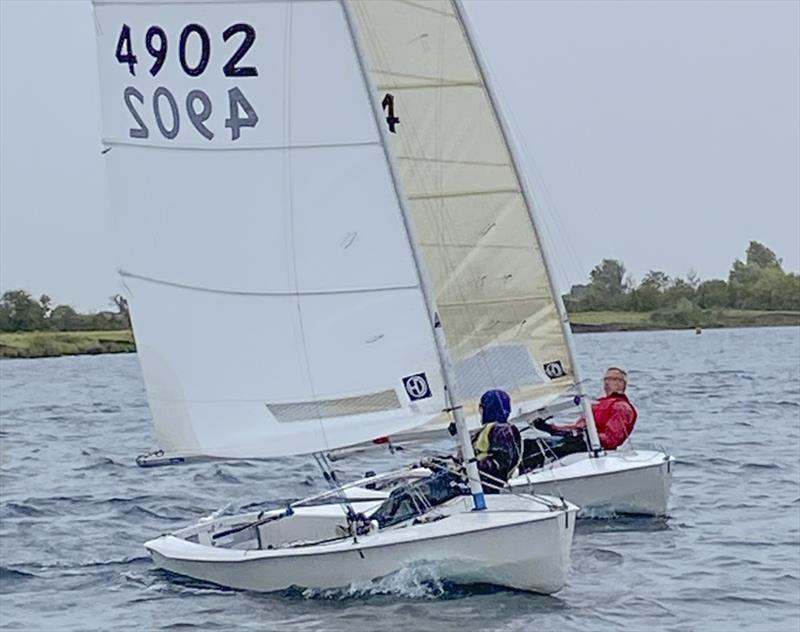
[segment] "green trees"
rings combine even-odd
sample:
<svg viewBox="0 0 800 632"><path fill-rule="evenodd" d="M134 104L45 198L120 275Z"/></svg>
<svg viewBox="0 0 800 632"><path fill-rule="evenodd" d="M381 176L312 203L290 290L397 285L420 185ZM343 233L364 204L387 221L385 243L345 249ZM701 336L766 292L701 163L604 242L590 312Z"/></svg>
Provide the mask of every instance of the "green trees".
<svg viewBox="0 0 800 632"><path fill-rule="evenodd" d="M24 290L11 290L4 293L0 299L0 332L44 331L48 330L65 331L110 330L128 329L130 325L127 302L121 295L111 297L111 301L117 308L115 312L103 311L97 313L81 314L69 305L59 305L51 309L52 299L44 294L37 300L32 297L30 293Z"/></svg>
<svg viewBox="0 0 800 632"><path fill-rule="evenodd" d="M660 308L663 303L663 295L670 283L670 277L661 271L650 270L642 280L638 287L632 289L630 294L629 309L633 311L652 311Z"/></svg>
<svg viewBox="0 0 800 632"><path fill-rule="evenodd" d="M729 306L741 309L796 310L800 308L800 275L783 272L781 262L772 250L756 241L751 241L747 249L745 263L736 258L729 274Z"/></svg>
<svg viewBox="0 0 800 632"><path fill-rule="evenodd" d="M0 331L32 331L44 329L46 307L32 298L30 294L23 290L12 290L4 293L0 299Z"/></svg>
<svg viewBox="0 0 800 632"><path fill-rule="evenodd" d="M81 317L71 306L65 305L59 305L50 313L49 322L52 329L60 331L72 331L80 329Z"/></svg>
<svg viewBox="0 0 800 632"><path fill-rule="evenodd" d="M589 286L575 286L565 300L569 311L612 310L662 312L665 324L678 324L710 320L708 310L735 309L760 310L800 310L800 274L786 273L782 268L782 262L770 248L756 241L750 241L744 262L737 258L733 263L728 280L714 279L701 282L694 271L690 271L685 278L671 278L660 270L650 270L637 286L625 279L624 263L614 259L605 259L591 271Z"/></svg>
<svg viewBox="0 0 800 632"><path fill-rule="evenodd" d="M584 309L597 310L604 310L623 309L626 299L627 286L624 279L625 275L625 267L620 261L613 259L603 259L603 261L592 270L590 274L591 281L585 294L581 300Z"/></svg>
<svg viewBox="0 0 800 632"><path fill-rule="evenodd" d="M699 284L696 293L696 301L698 306L704 309L713 308L721 308L729 306L729 289L726 281L718 279L711 279L713 280L704 281Z"/></svg>

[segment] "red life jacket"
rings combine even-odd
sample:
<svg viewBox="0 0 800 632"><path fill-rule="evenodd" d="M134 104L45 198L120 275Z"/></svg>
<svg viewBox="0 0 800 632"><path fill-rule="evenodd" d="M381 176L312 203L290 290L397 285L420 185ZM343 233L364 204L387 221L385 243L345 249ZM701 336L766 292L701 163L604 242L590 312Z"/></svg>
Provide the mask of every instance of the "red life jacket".
<svg viewBox="0 0 800 632"><path fill-rule="evenodd" d="M613 450L620 446L631 434L638 416L636 409L624 393L613 393L601 398L592 404L592 408L598 433L600 437L601 444L604 449ZM620 405L623 401L625 405Z"/></svg>

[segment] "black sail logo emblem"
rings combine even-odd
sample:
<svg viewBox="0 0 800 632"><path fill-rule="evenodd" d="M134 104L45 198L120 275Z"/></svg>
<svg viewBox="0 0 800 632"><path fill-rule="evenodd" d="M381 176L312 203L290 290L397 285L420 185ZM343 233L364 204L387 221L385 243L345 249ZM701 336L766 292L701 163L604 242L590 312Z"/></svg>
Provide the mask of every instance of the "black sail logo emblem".
<svg viewBox="0 0 800 632"><path fill-rule="evenodd" d="M551 379L555 379L566 376L566 373L560 361L558 360L556 361L550 362L543 365L544 371L547 376Z"/></svg>
<svg viewBox="0 0 800 632"><path fill-rule="evenodd" d="M405 390L412 402L415 401L433 396L426 378L425 373L419 373L406 377L402 379Z"/></svg>

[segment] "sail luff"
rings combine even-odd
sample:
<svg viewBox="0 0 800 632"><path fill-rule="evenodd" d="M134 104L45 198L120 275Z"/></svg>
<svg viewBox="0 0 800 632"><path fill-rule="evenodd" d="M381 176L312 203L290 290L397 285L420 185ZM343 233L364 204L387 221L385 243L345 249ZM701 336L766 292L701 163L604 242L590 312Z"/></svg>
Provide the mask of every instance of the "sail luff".
<svg viewBox="0 0 800 632"><path fill-rule="evenodd" d="M372 109L380 136L383 149L389 168L401 212L402 218L424 299L428 307L431 318L432 331L439 359L449 407L455 420L463 458L467 468L467 475L476 510L484 510L486 507L474 452L462 407L460 406L450 359L444 334L437 310L418 240L415 238L411 215L406 195L402 189L398 166L388 144L387 131L381 120L381 113L375 100L371 97ZM376 94L370 76L365 66L362 46L354 18L346 0L340 0L355 49L362 77L369 95Z"/></svg>
<svg viewBox="0 0 800 632"><path fill-rule="evenodd" d="M533 197L527 179L519 169L519 155L514 142L509 133L509 126L504 113L498 105L494 88L486 69L486 65L479 47L475 45L475 40L471 25L462 4L461 0L454 0L454 6L481 76L500 128L505 145L512 159L511 164L520 185L527 212L533 227L534 236L540 250L546 274L547 281L556 308L566 344L569 361L575 381L575 385L586 421L589 440L594 453L598 454L602 449L599 440L590 400L580 376L569 319L560 293L554 282L553 268L548 248L541 236L541 226L533 210Z"/></svg>

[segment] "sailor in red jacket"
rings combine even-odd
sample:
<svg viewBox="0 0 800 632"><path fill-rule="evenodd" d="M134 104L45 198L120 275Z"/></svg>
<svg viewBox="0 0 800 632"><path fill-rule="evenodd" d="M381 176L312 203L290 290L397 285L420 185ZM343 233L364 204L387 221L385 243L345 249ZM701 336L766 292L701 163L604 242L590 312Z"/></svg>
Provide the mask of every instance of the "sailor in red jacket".
<svg viewBox="0 0 800 632"><path fill-rule="evenodd" d="M606 450L614 450L624 443L632 432L637 418L637 411L625 394L627 383L627 374L622 368L611 367L606 370L603 380L605 396L593 402L592 409L601 445ZM559 425L549 424L542 420L534 421L534 427L557 437L544 440L546 445L541 447L541 440L525 441L525 454L523 458L523 467L525 471L541 466L547 459L548 455L560 457L570 453L588 451L588 443L585 436L586 421L583 417L573 424Z"/></svg>
<svg viewBox="0 0 800 632"><path fill-rule="evenodd" d="M622 369L615 367L611 367L606 370L603 380L605 396L593 402L592 409L598 434L603 448L607 450L617 449L632 433L637 417L637 411L625 394L627 383L627 373ZM549 425L549 429L556 432L571 432L586 429L586 420L582 417L576 423L558 426L553 424Z"/></svg>

